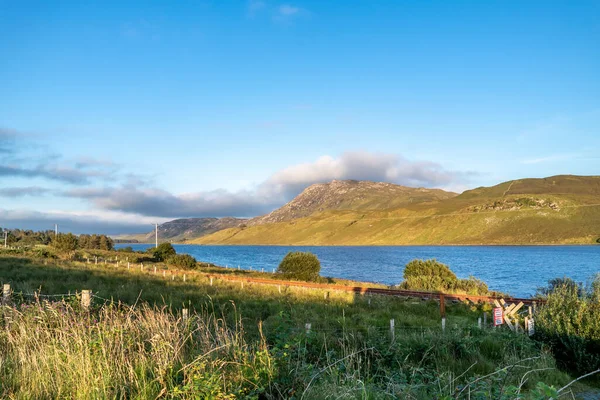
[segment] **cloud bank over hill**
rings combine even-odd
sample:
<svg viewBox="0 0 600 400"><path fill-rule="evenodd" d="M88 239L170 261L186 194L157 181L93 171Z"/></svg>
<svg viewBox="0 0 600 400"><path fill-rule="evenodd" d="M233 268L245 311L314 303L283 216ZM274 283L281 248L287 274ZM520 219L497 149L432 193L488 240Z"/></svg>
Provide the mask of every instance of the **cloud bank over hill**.
<svg viewBox="0 0 600 400"><path fill-rule="evenodd" d="M267 213L291 200L310 185L335 180L366 180L387 182L416 187L442 187L464 184L473 173L448 170L437 162L408 159L398 154L358 151L345 152L337 157L326 155L309 162L289 166L274 173L263 181L243 190L233 191L221 188L187 193L173 193L159 186L155 177L131 173L126 166L112 162L83 156L75 159L68 159L39 144L26 134L4 129L0 131L0 176L10 182L25 182L29 184L0 186L0 199L22 199L24 203L31 200L50 198L79 202L85 209L80 211L66 210L17 209L0 206L3 220L16 227L47 227L50 221L63 221L81 231L91 231L102 228L102 232L113 229L119 232L148 225L148 218L159 221L183 217L252 217Z"/></svg>
<svg viewBox="0 0 600 400"><path fill-rule="evenodd" d="M336 158L326 155L310 163L294 165L277 172L251 190L233 192L221 189L211 191L182 194L174 194L158 188L130 186L97 188L77 188L64 192L64 196L88 199L99 209L126 212L146 216L167 217L171 218L200 216L205 217L221 217L225 216L250 217L269 212L291 200L307 187L313 184L345 179L380 181L410 186L438 187L460 182L468 178L469 173L449 171L437 163L425 161L410 161L398 155L363 152L347 152Z"/></svg>

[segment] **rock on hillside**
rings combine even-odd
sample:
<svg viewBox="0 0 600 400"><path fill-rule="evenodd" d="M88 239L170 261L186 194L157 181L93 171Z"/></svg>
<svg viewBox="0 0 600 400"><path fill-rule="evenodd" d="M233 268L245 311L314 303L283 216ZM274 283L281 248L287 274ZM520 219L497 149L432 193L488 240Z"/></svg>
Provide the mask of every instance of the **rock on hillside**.
<svg viewBox="0 0 600 400"><path fill-rule="evenodd" d="M311 185L291 201L280 208L266 215L251 219L246 224L250 226L287 221L308 216L326 210L383 210L396 208L411 204L437 201L455 197L456 193L448 192L438 189L413 188L387 183L367 181L345 180L334 180L329 183Z"/></svg>

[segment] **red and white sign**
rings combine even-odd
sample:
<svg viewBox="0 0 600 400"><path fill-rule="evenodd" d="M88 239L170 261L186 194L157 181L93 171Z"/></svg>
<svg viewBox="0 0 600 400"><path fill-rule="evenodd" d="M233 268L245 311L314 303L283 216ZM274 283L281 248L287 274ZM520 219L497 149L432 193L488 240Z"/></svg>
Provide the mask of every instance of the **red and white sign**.
<svg viewBox="0 0 600 400"><path fill-rule="evenodd" d="M504 323L503 318L503 309L500 307L498 307L493 309L493 314L494 326L502 325Z"/></svg>

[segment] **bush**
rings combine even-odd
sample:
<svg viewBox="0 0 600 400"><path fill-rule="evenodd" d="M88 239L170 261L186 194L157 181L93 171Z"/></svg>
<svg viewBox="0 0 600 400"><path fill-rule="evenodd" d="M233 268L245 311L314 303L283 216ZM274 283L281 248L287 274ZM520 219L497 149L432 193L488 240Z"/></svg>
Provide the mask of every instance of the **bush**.
<svg viewBox="0 0 600 400"><path fill-rule="evenodd" d="M413 260L406 265L403 275L404 279L401 286L407 289L425 290L434 291L443 291L452 290L456 287L458 280L455 274L450 270L448 266L433 259L429 260Z"/></svg>
<svg viewBox="0 0 600 400"><path fill-rule="evenodd" d="M284 278L307 281L318 281L321 266L317 256L309 252L289 252L283 259L279 265L277 271L283 274Z"/></svg>
<svg viewBox="0 0 600 400"><path fill-rule="evenodd" d="M75 251L78 247L78 237L70 233L65 234L59 234L55 236L52 240L51 245L59 252L63 255L72 258L75 253Z"/></svg>
<svg viewBox="0 0 600 400"><path fill-rule="evenodd" d="M196 267L197 262L195 258L187 254L173 255L167 259L167 265L173 266L185 269L191 269Z"/></svg>
<svg viewBox="0 0 600 400"><path fill-rule="evenodd" d="M471 276L467 279L458 279L448 266L433 259L429 260L413 260L406 265L403 276L404 280L400 285L401 289L449 292L463 292L474 295L485 295L489 293L488 285L482 281Z"/></svg>
<svg viewBox="0 0 600 400"><path fill-rule="evenodd" d="M600 368L600 277L597 276L589 287L585 288L569 279L560 278L549 281L546 302L535 315L536 333L535 337L550 346L558 362L563 367L583 374Z"/></svg>
<svg viewBox="0 0 600 400"><path fill-rule="evenodd" d="M148 250L153 256L157 261L164 261L168 259L170 257L176 255L176 251L170 243L162 243L157 247L149 249Z"/></svg>

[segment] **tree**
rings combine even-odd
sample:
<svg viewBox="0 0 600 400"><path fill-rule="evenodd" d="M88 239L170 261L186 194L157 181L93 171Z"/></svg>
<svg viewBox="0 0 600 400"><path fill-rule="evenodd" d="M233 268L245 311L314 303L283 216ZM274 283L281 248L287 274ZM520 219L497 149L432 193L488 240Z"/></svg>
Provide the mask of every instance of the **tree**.
<svg viewBox="0 0 600 400"><path fill-rule="evenodd" d="M176 255L176 251L170 243L162 243L157 247L150 250L156 260L161 261L167 260L170 256Z"/></svg>
<svg viewBox="0 0 600 400"><path fill-rule="evenodd" d="M111 239L105 235L100 235L99 242L99 248L102 250L112 250L113 248L113 243L112 239Z"/></svg>
<svg viewBox="0 0 600 400"><path fill-rule="evenodd" d="M63 234L62 233L57 235L53 238L51 243L54 248L60 253L70 258L73 256L75 251L78 247L78 238L71 233Z"/></svg>
<svg viewBox="0 0 600 400"><path fill-rule="evenodd" d="M290 279L294 279L306 281L318 281L321 267L320 262L316 255L309 252L289 252L283 259L279 265L277 271L283 274L284 277Z"/></svg>

